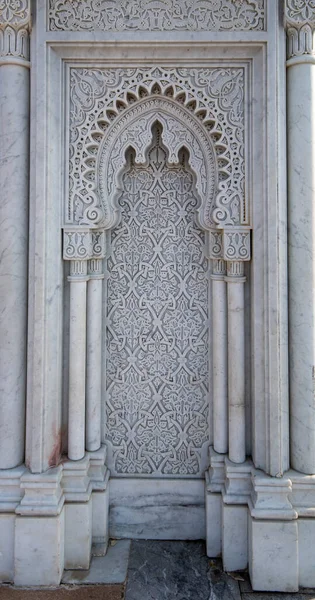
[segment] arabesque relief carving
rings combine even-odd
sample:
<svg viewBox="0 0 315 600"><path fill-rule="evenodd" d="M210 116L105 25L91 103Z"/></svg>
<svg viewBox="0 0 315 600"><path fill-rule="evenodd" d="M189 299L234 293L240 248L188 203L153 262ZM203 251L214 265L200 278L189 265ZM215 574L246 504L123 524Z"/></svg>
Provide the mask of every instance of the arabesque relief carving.
<svg viewBox="0 0 315 600"><path fill-rule="evenodd" d="M206 465L209 437L209 264L204 251L204 233L196 226L195 215L199 201L194 186L194 178L188 167L186 151L181 151L178 165L167 163L167 152L162 143L161 128L160 123L155 127L154 142L148 153L147 166L136 164L132 153L122 179L122 190L119 200L121 211L121 223L112 231L110 256L107 262L107 372L106 413L107 440L109 444L109 467L114 475L201 476Z"/></svg>
<svg viewBox="0 0 315 600"><path fill-rule="evenodd" d="M152 67L142 68L95 69L73 68L71 72L70 131L70 171L69 202L65 222L69 225L112 227L109 202L111 190L102 188L102 178L107 167L106 178L110 186L114 174L122 168L121 157L108 152L103 164L99 164L101 149L107 146L126 148L128 134L136 153L136 161L143 162L143 149L150 143L152 118L160 112L168 122L168 126L164 127L163 140L170 152L171 161L178 161L176 154L182 145L190 151L190 164L197 176L197 189L209 210L204 212L203 227L210 228L214 225L226 226L249 225L249 211L245 192L246 181L244 147L245 143L244 94L244 68L183 68L177 69ZM140 137L130 130L135 115L142 130ZM206 175L205 163L211 164L211 160L215 160L212 176ZM204 157L199 164L191 164L199 155ZM184 135L184 129L196 133L189 138L189 134ZM186 123L181 131L179 121ZM137 139L143 141L137 149ZM151 101L151 110L146 109ZM214 200L210 197L213 192Z"/></svg>
<svg viewBox="0 0 315 600"><path fill-rule="evenodd" d="M305 54L315 54L315 0L285 0L285 24L287 31L287 50L288 58Z"/></svg>
<svg viewBox="0 0 315 600"><path fill-rule="evenodd" d="M0 0L0 61L8 61L12 58L27 61L29 58L29 40L30 18L30 0Z"/></svg>
<svg viewBox="0 0 315 600"><path fill-rule="evenodd" d="M236 31L263 30L265 26L265 0L193 0L177 0L173 1L167 0L136 0L131 2L127 0L49 0L49 30L88 31L221 31Z"/></svg>

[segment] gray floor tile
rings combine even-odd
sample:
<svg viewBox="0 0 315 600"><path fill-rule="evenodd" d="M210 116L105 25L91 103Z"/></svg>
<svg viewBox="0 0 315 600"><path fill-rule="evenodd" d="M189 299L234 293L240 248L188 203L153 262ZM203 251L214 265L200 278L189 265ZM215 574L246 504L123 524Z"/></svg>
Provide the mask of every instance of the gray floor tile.
<svg viewBox="0 0 315 600"><path fill-rule="evenodd" d="M205 553L205 546L203 542L189 542L147 541L141 540L132 542L126 590L125 600L240 600L238 584L226 575L222 578L222 573L215 562L209 560Z"/></svg>

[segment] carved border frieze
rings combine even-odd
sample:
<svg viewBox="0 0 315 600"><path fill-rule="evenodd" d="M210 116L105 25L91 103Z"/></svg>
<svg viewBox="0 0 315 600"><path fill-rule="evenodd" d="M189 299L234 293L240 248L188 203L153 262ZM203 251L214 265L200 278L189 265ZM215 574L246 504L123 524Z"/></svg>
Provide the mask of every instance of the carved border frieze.
<svg viewBox="0 0 315 600"><path fill-rule="evenodd" d="M154 0L121 0L117 1L111 0L49 0L48 29L52 31L111 31L115 32L126 31L246 31L256 30L260 31L265 29L265 0L204 0L200 2L192 2L188 0L165 0L158 2Z"/></svg>

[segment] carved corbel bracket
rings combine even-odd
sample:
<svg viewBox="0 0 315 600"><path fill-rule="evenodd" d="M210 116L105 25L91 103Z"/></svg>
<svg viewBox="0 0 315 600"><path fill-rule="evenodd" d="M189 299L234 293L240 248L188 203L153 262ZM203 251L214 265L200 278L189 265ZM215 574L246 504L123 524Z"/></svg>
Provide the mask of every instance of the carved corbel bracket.
<svg viewBox="0 0 315 600"><path fill-rule="evenodd" d="M4 63L22 64L24 66L29 66L29 34L31 26L31 13L30 0L0 0L0 65Z"/></svg>
<svg viewBox="0 0 315 600"><path fill-rule="evenodd" d="M299 57L303 55L315 55L315 4L314 0L285 0L285 10L284 21L287 34L287 53L288 59L295 57Z"/></svg>

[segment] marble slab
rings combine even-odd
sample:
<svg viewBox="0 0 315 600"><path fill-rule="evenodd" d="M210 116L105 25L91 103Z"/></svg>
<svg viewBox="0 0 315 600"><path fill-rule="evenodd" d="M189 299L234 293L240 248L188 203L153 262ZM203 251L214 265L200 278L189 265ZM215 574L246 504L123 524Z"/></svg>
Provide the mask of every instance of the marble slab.
<svg viewBox="0 0 315 600"><path fill-rule="evenodd" d="M191 540L205 539L206 534L204 480L182 480L166 479L168 480L128 478L117 479L113 478L110 483L110 517L109 532L111 538L142 539Z"/></svg>
<svg viewBox="0 0 315 600"><path fill-rule="evenodd" d="M206 556L206 550L204 542L188 542L150 541L141 540L132 542L125 600L207 600L211 599L230 600L241 600L237 581L223 573L219 565L220 561L210 561Z"/></svg>
<svg viewBox="0 0 315 600"><path fill-rule="evenodd" d="M93 556L89 570L73 570L65 571L62 579L62 583L67 584L121 584L126 580L130 547L131 542L128 540L119 540L108 547L107 555L100 557Z"/></svg>

